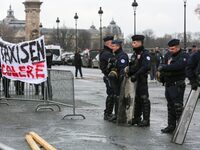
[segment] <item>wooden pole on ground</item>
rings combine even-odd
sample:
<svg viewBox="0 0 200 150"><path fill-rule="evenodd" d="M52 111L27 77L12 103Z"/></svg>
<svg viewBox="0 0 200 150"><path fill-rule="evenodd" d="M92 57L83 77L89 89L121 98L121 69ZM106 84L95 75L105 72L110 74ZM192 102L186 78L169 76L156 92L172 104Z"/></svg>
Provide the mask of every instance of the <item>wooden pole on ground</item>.
<svg viewBox="0 0 200 150"><path fill-rule="evenodd" d="M34 132L29 132L29 136L30 134L34 140L39 144L46 150L56 150L56 148L55 148L47 142L37 134Z"/></svg>
<svg viewBox="0 0 200 150"><path fill-rule="evenodd" d="M25 137L27 142L32 150L40 150L40 148L39 147L33 139L32 136L27 134L26 137Z"/></svg>

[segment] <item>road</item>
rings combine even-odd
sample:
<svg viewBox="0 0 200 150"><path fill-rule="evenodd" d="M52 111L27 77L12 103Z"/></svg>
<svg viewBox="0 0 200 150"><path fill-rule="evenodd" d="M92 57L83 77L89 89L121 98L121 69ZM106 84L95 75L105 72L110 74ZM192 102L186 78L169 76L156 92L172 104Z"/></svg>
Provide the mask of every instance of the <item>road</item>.
<svg viewBox="0 0 200 150"><path fill-rule="evenodd" d="M83 79L75 79L75 97L77 109L76 112L85 115L86 119L84 120L80 117L66 119L62 121L62 117L66 114L73 113L71 108L62 107L62 112L49 112L51 111L35 112L34 109L37 104L32 102L13 101L9 101L10 106L0 105L0 130L0 142L7 144L18 150L28 150L29 148L24 139L25 134L30 131L34 131L40 135L59 150L138 150L200 150L200 130L199 132L200 125L200 106L199 102L185 142L182 146L171 143L171 135L161 134L160 129L167 125L167 112L166 101L164 97L164 88L159 83L153 82L149 82L149 90L152 107L151 108L151 126L146 128L132 127L122 127L112 123L103 120L103 113L106 94L101 72L97 69L89 69L83 68ZM70 70L74 73L74 67L68 66L53 66L57 69ZM185 98L186 99L189 91L189 87L187 87Z"/></svg>

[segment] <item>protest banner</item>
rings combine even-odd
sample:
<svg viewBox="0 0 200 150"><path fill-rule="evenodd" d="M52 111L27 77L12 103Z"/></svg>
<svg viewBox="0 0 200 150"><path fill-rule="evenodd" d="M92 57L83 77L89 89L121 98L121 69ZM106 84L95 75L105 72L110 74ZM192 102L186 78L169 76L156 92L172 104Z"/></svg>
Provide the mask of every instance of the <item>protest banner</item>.
<svg viewBox="0 0 200 150"><path fill-rule="evenodd" d="M1 62L2 76L12 80L18 80L23 82L30 83L38 84L47 80L47 72L46 55L44 39L43 35L42 37L39 38L31 41L22 42L17 44L9 43L0 39L0 56Z"/></svg>

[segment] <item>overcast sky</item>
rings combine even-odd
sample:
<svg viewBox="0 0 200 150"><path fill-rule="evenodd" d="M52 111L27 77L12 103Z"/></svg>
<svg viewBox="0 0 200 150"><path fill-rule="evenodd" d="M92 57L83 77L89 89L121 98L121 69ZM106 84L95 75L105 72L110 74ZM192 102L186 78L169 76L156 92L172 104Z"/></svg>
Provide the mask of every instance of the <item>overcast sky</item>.
<svg viewBox="0 0 200 150"><path fill-rule="evenodd" d="M78 24L78 28L88 29L93 23L99 29L99 17L98 12L100 5L104 11L103 18L103 25L107 26L113 18L121 28L123 32L126 36L133 33L133 9L131 5L134 0L42 0L43 3L41 9L41 21L44 27L56 27L56 18L59 17L61 22L60 25L61 27L64 23L68 27L74 27L74 20L73 18L76 11L79 17ZM162 36L167 33L183 32L183 0L137 0L138 4L137 13L137 31L140 32L147 29L153 29L154 33L158 36ZM21 3L26 0L1 0L0 11L0 19L2 20L6 16L10 3L14 11L16 19L25 19L24 5ZM200 0L187 0L187 31L195 32L200 31L200 21L198 17L194 12L194 11L198 4L200 4Z"/></svg>

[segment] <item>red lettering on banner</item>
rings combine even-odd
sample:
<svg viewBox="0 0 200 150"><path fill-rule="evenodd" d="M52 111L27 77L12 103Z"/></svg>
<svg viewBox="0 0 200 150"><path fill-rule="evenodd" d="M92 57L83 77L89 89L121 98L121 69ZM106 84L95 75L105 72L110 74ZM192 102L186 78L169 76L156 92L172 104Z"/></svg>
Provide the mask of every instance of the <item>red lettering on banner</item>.
<svg viewBox="0 0 200 150"><path fill-rule="evenodd" d="M19 77L18 73L16 72L13 66L11 66L11 68L12 72L11 70L12 76L17 77Z"/></svg>
<svg viewBox="0 0 200 150"><path fill-rule="evenodd" d="M27 78L38 79L45 78L45 74L43 73L45 65L44 62L38 62L40 63L35 63L31 66L32 65L24 66L19 66L18 69L13 66L11 66L3 64L1 65L2 69L2 75L7 76L18 77L23 78Z"/></svg>
<svg viewBox="0 0 200 150"><path fill-rule="evenodd" d="M11 67L7 65L6 68L6 70L7 76L11 76Z"/></svg>
<svg viewBox="0 0 200 150"><path fill-rule="evenodd" d="M6 71L3 69L5 69L5 65L3 64L1 65L2 71L2 75L6 75Z"/></svg>
<svg viewBox="0 0 200 150"><path fill-rule="evenodd" d="M28 65L27 68L27 75L29 79L31 75L33 79L34 77L33 73L32 75L33 66Z"/></svg>
<svg viewBox="0 0 200 150"><path fill-rule="evenodd" d="M20 70L19 75L21 77L27 77L25 76L27 75L21 73L23 72L24 73L26 70L25 66L19 66L19 72Z"/></svg>
<svg viewBox="0 0 200 150"><path fill-rule="evenodd" d="M43 73L44 66L44 62L39 62L41 63L37 63L36 66L36 76L37 80L39 78L45 78L45 75Z"/></svg>

